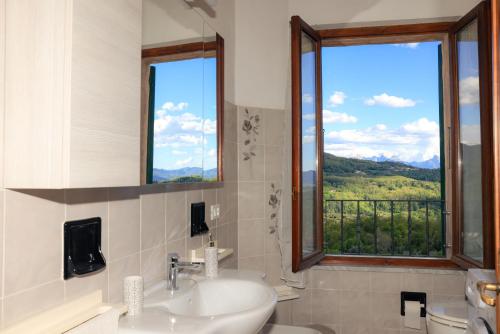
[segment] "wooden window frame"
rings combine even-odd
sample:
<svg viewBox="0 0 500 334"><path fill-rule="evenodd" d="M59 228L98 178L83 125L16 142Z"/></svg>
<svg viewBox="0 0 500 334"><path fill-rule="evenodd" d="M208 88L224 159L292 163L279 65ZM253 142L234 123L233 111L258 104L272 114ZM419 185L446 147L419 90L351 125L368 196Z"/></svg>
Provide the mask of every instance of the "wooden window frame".
<svg viewBox="0 0 500 334"><path fill-rule="evenodd" d="M292 36L291 47L292 69L292 188L292 271L296 272L312 266L323 258L323 198L322 193L323 181L322 177L323 161L323 143L322 106L321 51L321 39L317 32L308 25L298 16L291 17ZM307 34L315 44L316 62L315 84L316 88L315 104L316 120L317 177L316 182L317 189L315 223L316 239L315 244L320 248L303 258L302 239L302 144L302 111L301 54L302 33Z"/></svg>
<svg viewBox="0 0 500 334"><path fill-rule="evenodd" d="M452 29L458 22L439 22L431 23L400 25L318 30L317 34L321 37L321 44L326 46L331 45L352 45L367 44L376 39L379 44L381 40L394 41L415 40L416 36L423 41L427 38L434 40L436 35L448 35L448 49L449 61L442 63L449 69L451 82L444 89L449 90L451 114L451 152L450 162L456 166L456 117L455 104L456 96L452 94L451 84L457 85L456 74L454 70ZM446 258L418 258L402 257L326 255L321 261L319 265L354 265L416 267L421 267L455 269L474 267L492 267L494 254L492 250L493 240L493 193L489 191L485 199L487 203L488 217L483 225L485 238L484 248L486 255L482 264L467 259L460 255L457 246L457 238L460 232L457 228L459 219L458 215L453 214L451 221L452 250L450 256ZM297 89L293 88L297 83L298 78L293 77L294 67L298 66L293 51L293 39L292 37L292 118L297 116L293 114L294 106L300 105L300 95L297 96ZM454 213L456 209L456 182L455 177L456 169L453 165L451 179L451 201ZM482 167L487 170L483 180L493 178L493 158L490 158L491 162ZM480 50L480 58L488 59L490 47ZM295 221L300 213L294 209L292 231L299 229ZM492 131L483 142L491 147L486 148L491 150ZM292 247L293 263L298 262L295 258L298 252L296 247ZM486 3L481 3L473 11L485 10ZM488 106L491 102L491 99L482 96L481 101ZM311 263L298 267L294 265L294 269L300 269L308 267ZM293 242L297 243L296 236L297 232L293 232ZM486 27L480 27L481 31L491 31ZM489 81L485 79L481 84L487 86ZM294 141L293 150L299 148ZM294 132L292 140L297 140ZM467 17L474 14L468 14L463 19ZM488 39L488 35L481 37ZM292 164L295 168L295 160Z"/></svg>
<svg viewBox="0 0 500 334"><path fill-rule="evenodd" d="M323 46L359 45L388 43L399 43L420 42L440 40L443 44L444 49L449 50L449 29L455 22L440 22L436 23L431 23L387 26L380 26L353 28L331 29L317 31L323 39ZM320 265L357 265L380 266L415 267L456 269L460 267L449 258L431 258L380 256L346 255L328 255L328 253L320 263ZM449 102L446 97L450 95L448 91L443 93L443 98L448 107L445 112L450 111L451 107ZM447 73L449 69L448 64L443 64L443 74ZM444 83L449 82L449 78L443 77Z"/></svg>
<svg viewBox="0 0 500 334"><path fill-rule="evenodd" d="M165 185L170 189L175 191L182 190L188 190L210 188L216 187L224 181L223 165L224 111L224 67L225 61L224 40L222 36L217 33L214 41L203 41L151 48L143 49L142 54L141 83L141 147L140 152L141 162L140 166L141 182L142 185L157 185L147 182L148 160L151 142L151 132L152 126L149 113L149 65L156 63L166 61L184 60L205 57L208 55L216 58L216 81L217 149L217 182L169 183Z"/></svg>
<svg viewBox="0 0 500 334"><path fill-rule="evenodd" d="M453 228L452 260L464 268L494 268L494 233L493 182L494 175L493 146L493 128L491 74L491 36L489 3L481 2L450 28L451 61L451 68L453 80L452 98L454 123L452 130L453 156L453 178L454 190L452 230ZM458 98L458 64L455 33L476 19L478 23L479 51L480 104L481 116L482 174L483 254L483 263L479 262L463 254L463 245L461 235L463 229L461 197L461 175L459 161L459 118L458 109L459 105Z"/></svg>

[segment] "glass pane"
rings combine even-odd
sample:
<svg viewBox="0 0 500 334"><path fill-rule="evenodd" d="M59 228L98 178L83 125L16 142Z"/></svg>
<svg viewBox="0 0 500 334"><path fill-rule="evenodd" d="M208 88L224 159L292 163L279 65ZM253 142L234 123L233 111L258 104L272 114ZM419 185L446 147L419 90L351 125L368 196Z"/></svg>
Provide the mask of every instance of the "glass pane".
<svg viewBox="0 0 500 334"><path fill-rule="evenodd" d="M322 85L324 144L323 160L324 244L326 254L385 256L443 256L445 221L440 218L445 199L444 159L446 150L442 149L445 139L442 112L442 95L441 40L415 41L415 42L328 46L322 46Z"/></svg>
<svg viewBox="0 0 500 334"><path fill-rule="evenodd" d="M301 163L302 169L302 238L302 252L304 257L312 253L318 248L316 244L316 227L317 169L316 123L316 61L315 42L306 34L302 32L302 53L301 57L302 67L301 77L302 85L302 127L301 131L302 135L302 159Z"/></svg>
<svg viewBox="0 0 500 334"><path fill-rule="evenodd" d="M474 20L457 33L458 84L460 147L461 184L463 233L462 235L463 251L465 255L479 261L483 260L482 212L481 146L480 112L478 38L478 22Z"/></svg>
<svg viewBox="0 0 500 334"><path fill-rule="evenodd" d="M176 61L170 61L152 64L155 69L154 100L154 130L152 183L182 182L200 182L203 174L203 86L203 57L196 58Z"/></svg>

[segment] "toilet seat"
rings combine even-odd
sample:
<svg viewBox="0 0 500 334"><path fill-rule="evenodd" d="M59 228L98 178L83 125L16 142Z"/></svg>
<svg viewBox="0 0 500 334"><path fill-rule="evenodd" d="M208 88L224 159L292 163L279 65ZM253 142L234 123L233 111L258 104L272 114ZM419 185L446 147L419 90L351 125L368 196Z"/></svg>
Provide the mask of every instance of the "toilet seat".
<svg viewBox="0 0 500 334"><path fill-rule="evenodd" d="M461 302L455 302L435 303L431 303L427 308L427 315L428 321L432 321L439 324L444 326L451 327L459 329L466 329L468 324L467 305L465 301Z"/></svg>

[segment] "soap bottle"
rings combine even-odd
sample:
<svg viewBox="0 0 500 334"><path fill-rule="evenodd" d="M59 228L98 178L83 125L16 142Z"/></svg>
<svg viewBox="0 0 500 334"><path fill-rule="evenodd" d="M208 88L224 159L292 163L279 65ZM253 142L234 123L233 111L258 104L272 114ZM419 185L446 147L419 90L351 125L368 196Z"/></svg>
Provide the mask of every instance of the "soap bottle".
<svg viewBox="0 0 500 334"><path fill-rule="evenodd" d="M218 250L213 239L211 234L209 234L209 243L207 248L206 246L204 250L205 262L205 273L206 277L210 278L214 278L217 277L218 273Z"/></svg>

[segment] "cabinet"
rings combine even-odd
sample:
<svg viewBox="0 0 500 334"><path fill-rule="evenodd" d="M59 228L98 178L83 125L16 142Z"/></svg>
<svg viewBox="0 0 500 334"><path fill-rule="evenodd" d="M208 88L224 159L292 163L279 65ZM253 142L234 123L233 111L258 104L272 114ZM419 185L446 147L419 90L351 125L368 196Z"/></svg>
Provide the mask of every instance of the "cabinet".
<svg viewBox="0 0 500 334"><path fill-rule="evenodd" d="M75 188L129 186L138 185L140 181L140 74L141 52L141 0L6 0L5 103L5 135L4 182L6 188Z"/></svg>

